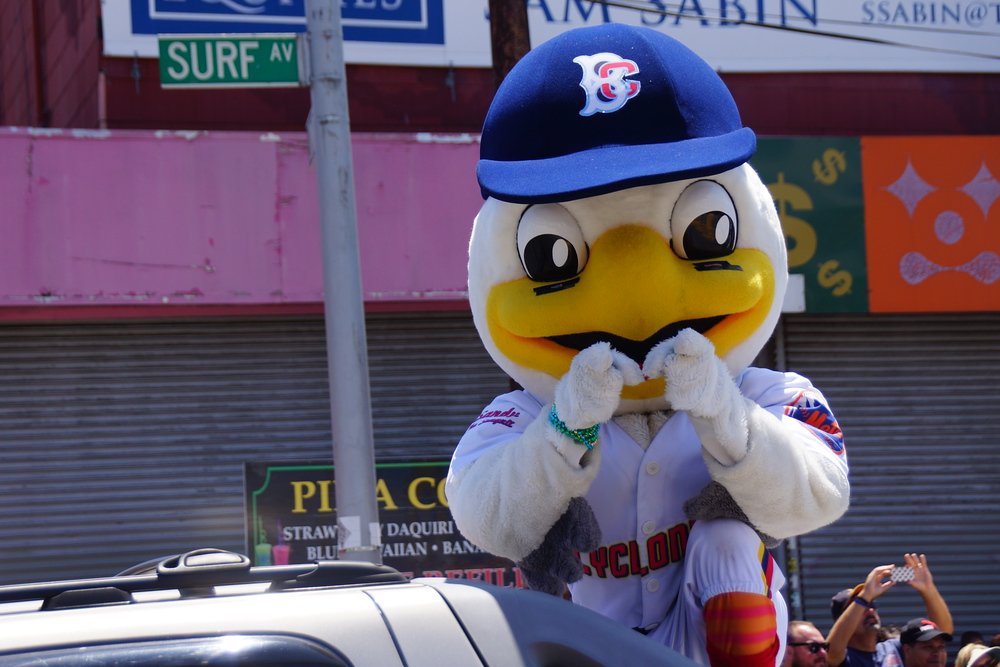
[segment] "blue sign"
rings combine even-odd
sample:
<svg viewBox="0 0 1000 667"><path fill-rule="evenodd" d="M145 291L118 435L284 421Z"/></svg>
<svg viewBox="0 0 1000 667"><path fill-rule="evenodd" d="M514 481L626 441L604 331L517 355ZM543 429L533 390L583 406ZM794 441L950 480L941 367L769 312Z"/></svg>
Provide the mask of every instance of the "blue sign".
<svg viewBox="0 0 1000 667"><path fill-rule="evenodd" d="M230 33L305 32L305 0L131 0L132 33L139 35L209 33ZM442 0L340 0L344 41L389 42L420 44L444 44L444 34Z"/></svg>

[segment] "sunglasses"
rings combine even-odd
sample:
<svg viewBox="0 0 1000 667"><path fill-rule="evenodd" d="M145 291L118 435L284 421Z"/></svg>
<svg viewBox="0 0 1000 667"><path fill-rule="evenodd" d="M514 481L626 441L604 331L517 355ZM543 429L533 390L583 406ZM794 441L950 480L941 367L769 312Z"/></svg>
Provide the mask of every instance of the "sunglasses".
<svg viewBox="0 0 1000 667"><path fill-rule="evenodd" d="M808 651L812 654L817 654L820 650L829 651L829 643L823 642L824 643L816 642L790 642L787 646L803 646L808 647Z"/></svg>

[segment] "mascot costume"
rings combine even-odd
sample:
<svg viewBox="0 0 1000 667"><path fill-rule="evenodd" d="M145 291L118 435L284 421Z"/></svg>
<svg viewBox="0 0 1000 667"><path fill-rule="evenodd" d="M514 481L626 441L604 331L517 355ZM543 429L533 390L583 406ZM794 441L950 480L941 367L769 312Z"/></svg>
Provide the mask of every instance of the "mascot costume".
<svg viewBox="0 0 1000 667"><path fill-rule="evenodd" d="M783 651L787 610L778 591L785 580L765 547L836 521L849 505L849 486L842 434L821 393L800 375L748 367L767 341L779 316L787 279L785 240L769 193L747 161L757 147L754 133L743 126L730 91L707 64L676 40L648 28L610 24L567 31L528 53L503 80L484 122L477 176L486 200L474 223L469 256L469 297L476 327L491 356L523 389L497 397L471 425L454 453L445 490L460 532L483 549L516 561L531 588L560 595L568 583L573 601L615 619L706 665L775 666Z"/></svg>

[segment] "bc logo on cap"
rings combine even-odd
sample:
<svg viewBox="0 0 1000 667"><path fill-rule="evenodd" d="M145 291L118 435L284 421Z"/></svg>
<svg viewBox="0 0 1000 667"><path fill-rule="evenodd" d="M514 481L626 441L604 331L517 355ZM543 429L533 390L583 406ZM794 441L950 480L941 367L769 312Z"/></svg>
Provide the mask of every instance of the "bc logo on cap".
<svg viewBox="0 0 1000 667"><path fill-rule="evenodd" d="M639 67L634 61L622 58L616 54L604 52L588 56L578 56L572 60L582 67L583 73L580 85L585 91L587 99L584 107L579 113L583 116L590 116L596 113L610 113L621 109L628 100L636 96L640 90L640 82L624 78L639 73Z"/></svg>

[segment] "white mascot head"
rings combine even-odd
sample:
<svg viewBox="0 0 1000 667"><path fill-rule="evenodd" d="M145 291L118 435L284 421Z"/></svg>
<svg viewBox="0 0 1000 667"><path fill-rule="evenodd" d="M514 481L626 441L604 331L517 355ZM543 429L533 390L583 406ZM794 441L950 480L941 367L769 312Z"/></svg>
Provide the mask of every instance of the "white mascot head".
<svg viewBox="0 0 1000 667"><path fill-rule="evenodd" d="M748 161L757 144L752 130L743 127L733 98L714 70L678 41L651 29L609 24L565 32L528 53L511 71L499 89L485 120L477 176L486 201L476 218L470 246L469 297L477 330L493 359L509 376L544 401L553 401L555 386L577 352L602 340L641 364L652 347L687 327L706 335L734 375L747 366L764 346L778 319L787 280L786 247L773 200ZM664 409L662 378L623 388L617 413Z"/></svg>

